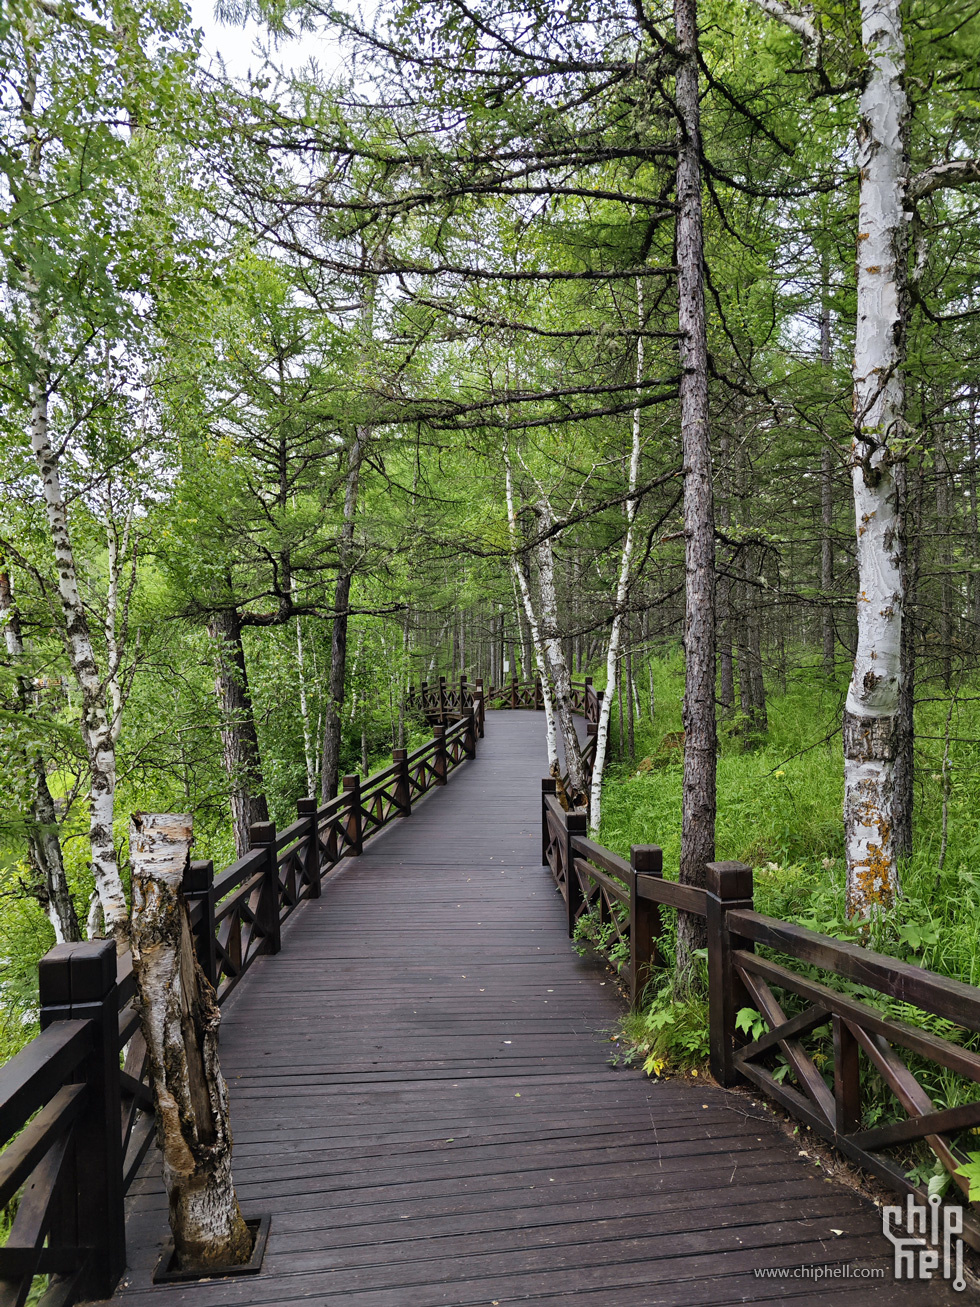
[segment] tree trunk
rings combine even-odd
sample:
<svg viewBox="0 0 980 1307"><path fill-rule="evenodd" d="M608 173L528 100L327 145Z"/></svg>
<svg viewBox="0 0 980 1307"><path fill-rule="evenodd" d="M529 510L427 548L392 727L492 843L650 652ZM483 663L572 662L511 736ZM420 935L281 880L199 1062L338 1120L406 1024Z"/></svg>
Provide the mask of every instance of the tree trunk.
<svg viewBox="0 0 980 1307"><path fill-rule="evenodd" d="M269 821L253 708L249 690L240 619L236 608L229 608L214 613L208 620L208 632L215 645L218 666L215 681L216 692L221 709L221 736L225 767L230 783L230 799L236 855L241 858L249 849L249 831L252 823Z"/></svg>
<svg viewBox="0 0 980 1307"><path fill-rule="evenodd" d="M326 802L337 794L339 782L342 714L345 692L348 631L348 613L354 566L354 536L360 472L368 435L367 428L356 427L349 451L342 526L338 546L338 573L334 596L334 612L331 635L331 657L328 690L325 702L321 782L321 800Z"/></svg>
<svg viewBox="0 0 980 1307"><path fill-rule="evenodd" d="M835 636L832 597L834 567L832 529L833 525L833 463L831 446L826 435L821 450L821 575L822 609L821 613L823 670L827 678L833 678L835 670ZM829 260L824 254L821 261L822 291L820 333L821 357L822 364L829 374L833 362L829 286Z"/></svg>
<svg viewBox="0 0 980 1307"><path fill-rule="evenodd" d="M678 123L677 206L676 233L681 376L680 387L681 429L685 473L684 500L686 581L684 643L686 669L683 720L685 735L682 826L679 878L683 884L704 886L707 863L713 860L716 807L716 763L714 587L715 577L712 469L708 416L708 367L703 275L703 233L701 196L697 0L673 0L678 61L675 86ZM691 987L694 971L693 949L705 946L704 922L692 914L679 913L676 987L682 993Z"/></svg>
<svg viewBox="0 0 980 1307"><path fill-rule="evenodd" d="M238 1205L231 1174L232 1143L227 1089L218 1061L217 1032L220 1015L214 993L195 960L188 917L180 891L192 837L191 815L135 814L130 822L130 849L133 872L132 954L154 1098L158 1144L161 1150L178 1268L201 1270L248 1261L253 1242Z"/></svg>
<svg viewBox="0 0 980 1307"><path fill-rule="evenodd" d="M556 781L560 779L555 712L548 675L546 658L539 620L535 612L526 572L518 552L518 531L514 500L512 472L509 450L505 444L503 452L505 469L505 489L512 572L519 591L529 627L537 671L541 681L543 702L546 722L546 735L549 769L549 773Z"/></svg>
<svg viewBox="0 0 980 1307"><path fill-rule="evenodd" d="M28 839L30 862L38 880L37 895L54 930L56 943L81 940L78 918L67 881L58 833L58 819L54 801L48 785L45 761L40 751L29 748L24 757L28 766L30 790ZM0 568L0 615L3 619L7 651L15 668L19 711L27 717L32 714L32 692L28 678L23 672L24 648L18 610L14 602L9 574Z"/></svg>
<svg viewBox="0 0 980 1307"><path fill-rule="evenodd" d="M586 773L575 725L570 675L561 639L554 574L554 559L551 538L548 534L554 523L550 502L543 494L534 508L542 538L536 549L541 605L540 628L547 668L554 685L554 702L558 729L562 740L571 795L566 796L571 803L588 801Z"/></svg>
<svg viewBox="0 0 980 1307"><path fill-rule="evenodd" d="M601 796L612 701L617 685L621 639L629 594L634 542L634 527L638 504L635 493L638 485L641 448L641 410L637 406L632 413L631 443L626 508L627 529L624 540L614 600L614 610L606 657L606 687L600 709L593 766L589 807L590 825L597 836L601 821ZM644 375L644 338L642 333L645 321L643 286L637 282L637 314L638 328L635 379L637 394ZM622 699L620 686L620 739L621 751L623 742Z"/></svg>
<svg viewBox="0 0 980 1307"><path fill-rule="evenodd" d="M906 144L909 111L904 85L905 53L899 0L862 0L862 37L868 65L857 136L859 189L857 256L857 328L854 359L854 433L851 462L857 537L858 596L856 656L844 714L845 793L844 821L847 856L847 902L849 914L867 916L887 908L898 891L894 830L895 766L899 730L903 594L900 490L888 441L905 437L903 365L907 291L906 283L907 217L903 207L908 167Z"/></svg>

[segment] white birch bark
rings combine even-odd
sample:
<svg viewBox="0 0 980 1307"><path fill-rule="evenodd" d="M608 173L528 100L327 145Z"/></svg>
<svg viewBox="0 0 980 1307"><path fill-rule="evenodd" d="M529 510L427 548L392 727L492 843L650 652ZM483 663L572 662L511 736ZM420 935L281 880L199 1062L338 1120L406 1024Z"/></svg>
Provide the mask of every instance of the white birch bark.
<svg viewBox="0 0 980 1307"><path fill-rule="evenodd" d="M50 382L49 321L41 290L29 268L25 276L30 345L33 356L33 373L30 384L30 441L39 474L58 579L58 589L65 627L64 635L71 668L82 695L81 732L87 753L90 777L89 824L92 869L104 921L121 946L126 934L128 911L113 840L113 824L116 777L115 739L106 703L106 691L95 658L88 617L79 592L78 575L57 457L50 440L49 421ZM31 20L25 26L25 63L28 69L21 104L28 150L24 192L17 199L42 195L42 140L36 116L36 44L40 38Z"/></svg>
<svg viewBox="0 0 980 1307"><path fill-rule="evenodd" d="M624 617L628 595L633 552L634 526L638 503L635 492L638 484L641 444L641 411L638 407L633 410L631 453L629 466L626 514L627 525L616 588L614 612L607 649L606 668L606 690L601 704L592 774L589 808L589 821L596 839L600 828L602 783L608 745L610 718L619 670L619 655ZM637 284L639 334L637 338L637 353L635 375L638 395L644 371L644 339L642 334L644 321L643 286L638 278Z"/></svg>
<svg viewBox="0 0 980 1307"><path fill-rule="evenodd" d="M561 735L571 793L565 796L569 804L588 802L587 779L575 724L570 675L561 639L554 571L554 558L550 530L555 525L550 501L542 492L535 508L541 537L536 549L541 607L540 630L546 666L554 685L554 703L558 729Z"/></svg>
<svg viewBox="0 0 980 1307"><path fill-rule="evenodd" d="M857 327L853 367L854 434L851 465L857 536L858 599L857 604L858 642L844 714L845 789L844 818L847 859L847 897L849 913L867 915L885 909L898 891L893 809L899 721L903 600L901 503L891 444L904 436L904 382L902 372L906 310L906 258L909 225L906 211L908 103L904 88L905 52L899 0L862 0L862 40L868 63L867 81L861 99L858 132L859 213L857 247Z"/></svg>
<svg viewBox="0 0 980 1307"><path fill-rule="evenodd" d="M549 773L557 779L560 773L555 715L539 621L534 606L525 572L521 565L518 553L518 536L513 491L512 467L508 447L505 441L503 451L508 531L511 548L511 564L514 579L519 591L530 631L536 665L541 681L546 724L546 731Z"/></svg>
<svg viewBox="0 0 980 1307"><path fill-rule="evenodd" d="M133 872L132 954L154 1098L158 1144L161 1150L178 1268L206 1271L209 1267L240 1264L250 1258L252 1239L240 1211L231 1175L231 1137L227 1088L218 1063L217 1032L220 1016L215 996L196 963L188 918L180 890L192 838L191 815L135 814L130 824L130 849Z"/></svg>

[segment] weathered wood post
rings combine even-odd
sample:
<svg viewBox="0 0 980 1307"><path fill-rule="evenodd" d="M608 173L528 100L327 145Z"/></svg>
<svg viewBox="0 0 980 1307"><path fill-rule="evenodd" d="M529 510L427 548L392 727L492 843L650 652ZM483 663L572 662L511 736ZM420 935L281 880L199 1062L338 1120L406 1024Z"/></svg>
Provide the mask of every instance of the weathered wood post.
<svg viewBox="0 0 980 1307"><path fill-rule="evenodd" d="M463 709L464 720L466 724L462 738L462 745L465 758L471 760L476 758L477 740L474 709L470 706Z"/></svg>
<svg viewBox="0 0 980 1307"><path fill-rule="evenodd" d="M660 904L642 895L643 878L663 880L663 856L661 848L655 845L632 845L630 851L630 968L631 1002L635 1005L640 1001L651 978L653 967L660 965L659 944L662 929Z"/></svg>
<svg viewBox="0 0 980 1307"><path fill-rule="evenodd" d="M441 722L445 723L447 719L447 707L446 676L439 676L439 713Z"/></svg>
<svg viewBox="0 0 980 1307"><path fill-rule="evenodd" d="M542 684L540 676L536 676L534 684L534 707L536 711L542 711L544 706Z"/></svg>
<svg viewBox="0 0 980 1307"><path fill-rule="evenodd" d="M360 856L363 851L363 832L361 798L361 784L359 775L354 774L343 777L343 797L348 809L345 824L346 839L348 844L347 856Z"/></svg>
<svg viewBox="0 0 980 1307"><path fill-rule="evenodd" d="M400 816L410 816L412 809L411 788L407 750L403 748L395 748L392 754L394 766L396 770L395 776L394 793Z"/></svg>
<svg viewBox="0 0 980 1307"><path fill-rule="evenodd" d="M219 1068L216 1036L220 1015L213 991L196 964L187 912L180 893L192 836L191 815L135 814L130 821L130 854L133 871L132 951L134 971L141 996L141 1015L155 1105L158 1143L162 1152L177 1266L181 1271L240 1265L251 1257L253 1240L240 1211L231 1176L231 1138L227 1089ZM118 1138L119 1119L113 1123Z"/></svg>
<svg viewBox="0 0 980 1307"><path fill-rule="evenodd" d="M562 812L564 829L563 840L563 854L566 882L566 896L567 926L569 939L574 936L578 910L584 901L580 881L574 866L574 852L572 846L573 839L579 836L584 837L587 832L587 818L584 810L572 810Z"/></svg>
<svg viewBox="0 0 980 1307"><path fill-rule="evenodd" d="M753 905L753 873L749 866L737 862L707 863L706 895L709 989L709 1043L711 1072L718 1083L726 1087L733 1085L738 1079L734 1064L735 1040L735 1018L739 1009L752 1003L732 964L732 954L735 949L753 947L751 943L730 932L727 919L728 913L735 909L751 909Z"/></svg>
<svg viewBox="0 0 980 1307"><path fill-rule="evenodd" d="M276 842L277 835L275 822L260 822L251 824L249 831L250 850L265 849L266 859L263 869L264 881L256 914L256 923L266 942L265 952L276 954L281 950L281 934L279 908L279 881Z"/></svg>
<svg viewBox="0 0 980 1307"><path fill-rule="evenodd" d="M459 701L460 710L463 711L467 706L468 688L466 675L464 673L460 678Z"/></svg>
<svg viewBox="0 0 980 1307"><path fill-rule="evenodd" d="M84 1280L78 1287L79 1296L92 1300L111 1296L126 1267L119 1049L119 1005L116 985L117 953L113 939L58 944L39 962L40 1024L42 1031L58 1020L92 1020L94 1037L92 1051L79 1069L78 1078L91 1087L73 1134L72 1158L65 1163L74 1182L62 1186L63 1199L55 1217L58 1243L92 1250Z"/></svg>
<svg viewBox="0 0 980 1307"><path fill-rule="evenodd" d="M855 1133L860 1127L862 1118L859 1053L858 1041L841 1017L834 1013L832 1020L834 1051L834 1067L835 1127L838 1134L845 1135Z"/></svg>
<svg viewBox="0 0 980 1307"><path fill-rule="evenodd" d="M297 802L297 814L299 818L310 820L306 857L304 863L310 898L321 898L321 877L320 850L317 823L317 800L311 797L302 797Z"/></svg>
<svg viewBox="0 0 980 1307"><path fill-rule="evenodd" d="M516 674L512 674L511 681L511 686L510 705L512 709L517 709L518 705L518 684Z"/></svg>
<svg viewBox="0 0 980 1307"><path fill-rule="evenodd" d="M213 860L188 861L181 887L188 910L195 955L206 978L213 988L218 988L215 918L214 871Z"/></svg>
<svg viewBox="0 0 980 1307"><path fill-rule="evenodd" d="M484 695L483 682L481 678L477 678L474 691L474 706L476 710L478 735L481 739L484 738L485 726L485 700Z"/></svg>
<svg viewBox="0 0 980 1307"><path fill-rule="evenodd" d="M437 724L433 729L433 736L435 745L433 761L434 777L434 785L439 786L447 785L448 763L445 741L445 727Z"/></svg>
<svg viewBox="0 0 980 1307"><path fill-rule="evenodd" d="M549 866L548 850L551 842L548 821L548 807L547 800L548 796L557 797L557 785L554 777L542 778L541 785L542 855L542 866Z"/></svg>

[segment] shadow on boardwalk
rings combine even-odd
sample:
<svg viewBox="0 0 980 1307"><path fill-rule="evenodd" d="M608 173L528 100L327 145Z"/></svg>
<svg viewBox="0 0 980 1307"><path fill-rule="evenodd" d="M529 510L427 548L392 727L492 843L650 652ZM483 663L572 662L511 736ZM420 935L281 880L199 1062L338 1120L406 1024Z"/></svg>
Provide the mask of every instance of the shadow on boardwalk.
<svg viewBox="0 0 980 1307"><path fill-rule="evenodd" d="M129 1271L113 1302L162 1307L307 1303L375 1307L486 1304L700 1305L774 1301L910 1304L963 1301L940 1284L895 1284L877 1210L812 1167L759 1108L709 1085L656 1081L608 1067L609 1035L621 1008L612 983L570 949L550 873L540 865L539 780L545 769L542 717L533 713L490 713L477 761L464 764L449 783L326 880L322 899L307 902L286 925L283 953L258 960L222 1013L222 1064L231 1089L237 1186L245 1214L273 1214L263 1274L188 1286L152 1287L150 1277L167 1231L165 1195L154 1150L129 1197ZM806 1268L847 1265L852 1277L815 1280ZM762 1268L790 1268L790 1279L758 1278ZM858 1267L874 1268L882 1279L855 1279Z"/></svg>

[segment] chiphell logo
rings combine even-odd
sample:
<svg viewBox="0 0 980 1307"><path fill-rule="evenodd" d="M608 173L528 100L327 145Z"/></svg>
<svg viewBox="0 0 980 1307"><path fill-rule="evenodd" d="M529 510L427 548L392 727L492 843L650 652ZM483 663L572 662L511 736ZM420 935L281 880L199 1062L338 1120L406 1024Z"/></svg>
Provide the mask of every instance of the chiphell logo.
<svg viewBox="0 0 980 1307"><path fill-rule="evenodd" d="M894 1246L894 1271L896 1280L930 1280L940 1271L944 1279L951 1281L953 1289L961 1293L966 1287L963 1271L963 1240L959 1237L963 1229L963 1209L953 1206L941 1207L941 1200L936 1194L929 1197L927 1206L919 1205L910 1194L904 1209L900 1206L887 1206L882 1209L883 1232Z"/></svg>

